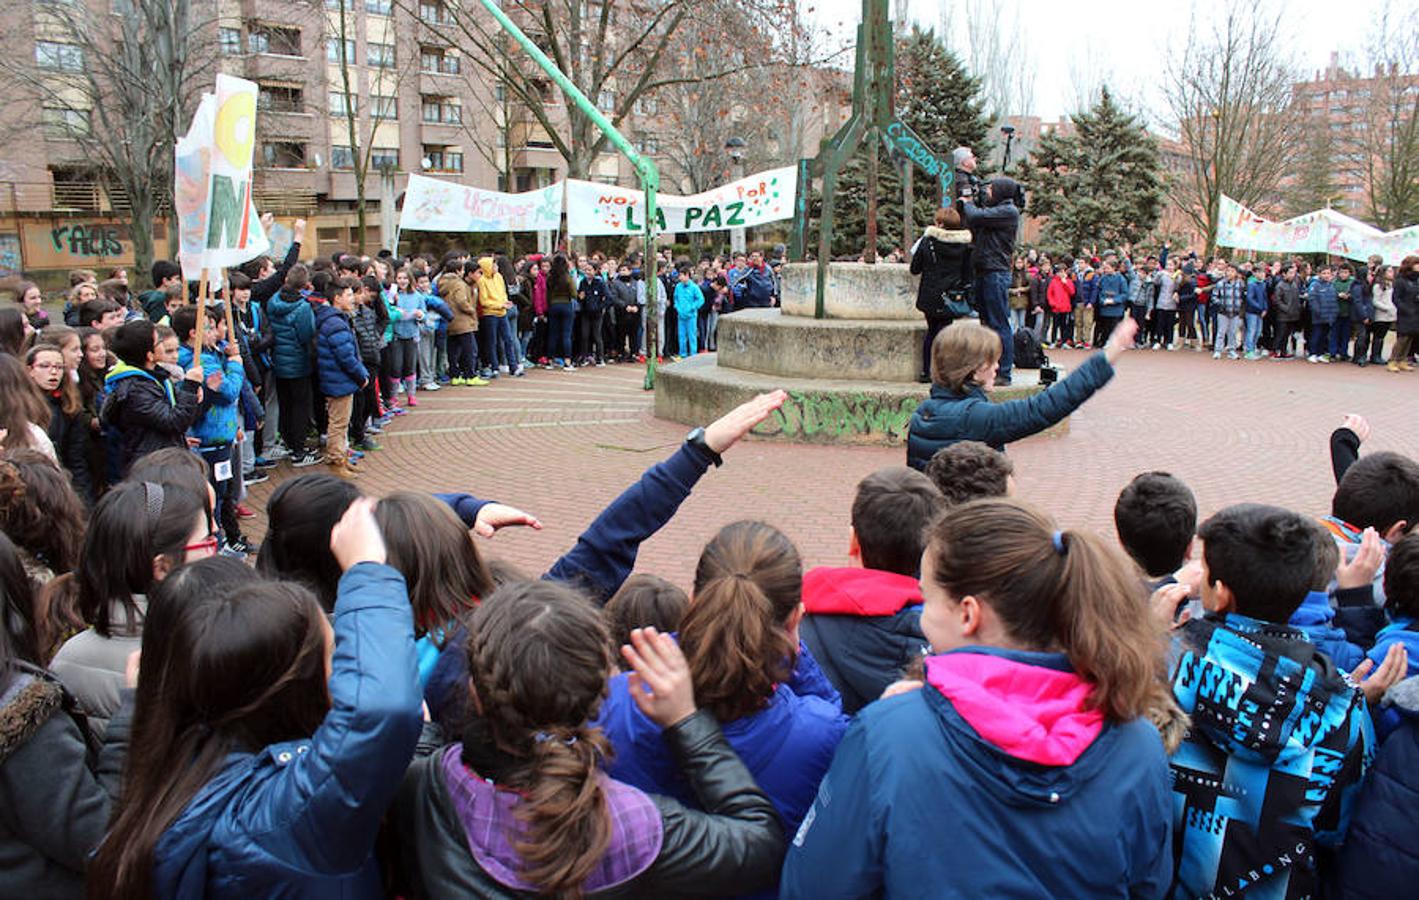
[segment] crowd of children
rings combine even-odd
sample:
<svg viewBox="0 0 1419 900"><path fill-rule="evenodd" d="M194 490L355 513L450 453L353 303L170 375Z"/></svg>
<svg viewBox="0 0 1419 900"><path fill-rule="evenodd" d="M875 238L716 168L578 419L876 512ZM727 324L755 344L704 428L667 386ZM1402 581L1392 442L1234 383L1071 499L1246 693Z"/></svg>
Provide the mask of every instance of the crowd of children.
<svg viewBox="0 0 1419 900"><path fill-rule="evenodd" d="M1406 257L1396 268L1375 255L1363 263L1313 264L1300 258L1234 263L1218 257L1205 261L1192 254L1180 261L1167 247L1140 260L1125 251L1056 259L1033 251L1016 259L1011 303L1016 331L1027 329L1046 347L1099 347L1125 315L1141 324L1140 345L1154 349L1211 351L1213 357L1287 360L1301 357L1313 363L1350 362L1358 366L1383 365L1390 371L1409 371L1419 326L1419 257ZM1386 360L1386 339L1394 335Z"/></svg>
<svg viewBox="0 0 1419 900"><path fill-rule="evenodd" d="M1419 462L1395 452L1361 453L1370 426L1352 415L1329 438L1336 488L1327 511L1238 502L1202 520L1190 489L1168 472L1140 473L1116 499L1117 541L1059 524L1019 496L1004 444L1069 412L1106 382L1141 328L1107 323L1127 281L1105 260L1093 295L1105 349L1053 388L1012 406L985 399L1001 350L996 333L970 322L946 326L932 344L933 399L912 427L911 466L878 470L856 485L844 565L806 569L790 538L762 520L728 524L702 547L688 593L635 567L639 548L786 394L763 394L706 426L626 489L539 579L485 557L481 536L541 522L522 510L461 493L363 498L351 470L389 416L441 382L478 385L525 370L548 345L553 366L637 353L635 276L600 279L598 261L451 256L439 261L339 257L306 267L294 247L279 267L265 260L230 278L222 302L200 317L184 289L126 301L107 325L77 296L78 327L45 321L21 293L18 353L0 351L0 868L7 897L358 896L908 896L1402 896L1419 876L1419 840L1409 822L1419 777L1419 607ZM241 477L260 476L278 445L261 427L272 421L295 465L312 464L323 432L326 470L300 473L273 491L255 568L243 564ZM705 296L688 268L674 270L666 336L693 352ZM710 278L731 309L743 280Z"/></svg>

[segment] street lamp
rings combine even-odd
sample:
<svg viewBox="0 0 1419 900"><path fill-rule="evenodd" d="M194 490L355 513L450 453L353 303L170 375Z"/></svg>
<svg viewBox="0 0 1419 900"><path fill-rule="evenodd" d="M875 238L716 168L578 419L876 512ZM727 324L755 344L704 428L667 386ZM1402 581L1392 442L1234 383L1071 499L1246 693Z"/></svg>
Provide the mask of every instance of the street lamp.
<svg viewBox="0 0 1419 900"><path fill-rule="evenodd" d="M1016 130L1014 126L1007 124L1000 127L1000 131L1005 139L1005 145L1002 172L1007 171L1010 162L1011 152L1015 131Z"/></svg>
<svg viewBox="0 0 1419 900"><path fill-rule="evenodd" d="M731 172L733 180L738 180L744 177L743 162L747 147L747 143L742 137L732 136L725 142L725 149L731 160ZM731 246L731 252L736 254L745 252L746 240L745 229L741 227L732 229L730 234Z"/></svg>

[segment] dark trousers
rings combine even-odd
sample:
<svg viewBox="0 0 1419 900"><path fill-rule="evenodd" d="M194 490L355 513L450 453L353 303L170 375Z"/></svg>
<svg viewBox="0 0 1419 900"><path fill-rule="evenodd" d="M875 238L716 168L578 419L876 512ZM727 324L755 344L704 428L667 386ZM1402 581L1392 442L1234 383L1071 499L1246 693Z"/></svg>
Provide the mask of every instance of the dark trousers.
<svg viewBox="0 0 1419 900"><path fill-rule="evenodd" d="M1050 337L1052 343L1061 345L1065 342L1072 339L1072 329L1070 325L1070 312L1052 312L1052 317Z"/></svg>
<svg viewBox="0 0 1419 900"><path fill-rule="evenodd" d="M355 443L363 441L366 437L365 428L368 420L378 414L377 405L375 379L371 378L364 388L354 393L349 431L350 442ZM375 370L367 359L366 365L370 372Z"/></svg>
<svg viewBox="0 0 1419 900"><path fill-rule="evenodd" d="M1296 331L1297 322L1279 321L1276 324L1276 330L1273 349L1276 354L1288 356L1292 354L1291 345L1291 340Z"/></svg>
<svg viewBox="0 0 1419 900"><path fill-rule="evenodd" d="M1312 322L1308 349L1309 355L1324 355L1330 352L1332 324L1324 322Z"/></svg>
<svg viewBox="0 0 1419 900"><path fill-rule="evenodd" d="M501 349L510 373L515 372L518 367L520 353L511 335L506 318L498 316L482 316L480 320L480 331L482 359L485 368L496 371L499 364L499 350Z"/></svg>
<svg viewBox="0 0 1419 900"><path fill-rule="evenodd" d="M1114 329L1121 320L1122 317L1102 317L1096 320L1096 333L1095 346L1102 347L1109 339Z"/></svg>
<svg viewBox="0 0 1419 900"><path fill-rule="evenodd" d="M295 456L304 454L306 435L312 421L313 396L310 376L291 379L279 378L275 380L279 406L278 431L288 450Z"/></svg>
<svg viewBox="0 0 1419 900"><path fill-rule="evenodd" d="M236 512L239 459L233 459L234 444L226 444L221 446L199 447L197 452L207 466L208 479L216 497L215 512L225 540L229 541L242 537ZM218 479L218 474L224 474L226 478Z"/></svg>
<svg viewBox="0 0 1419 900"><path fill-rule="evenodd" d="M937 317L927 316L927 329L923 339L921 361L921 376L928 382L931 378L931 350L936 336L953 320L949 317Z"/></svg>
<svg viewBox="0 0 1419 900"><path fill-rule="evenodd" d="M546 355L550 358L567 363L571 363L572 349L572 333L575 317L570 303L556 303L549 306L548 319L548 346Z"/></svg>
<svg viewBox="0 0 1419 900"><path fill-rule="evenodd" d="M1199 339L1196 325L1197 303L1193 301L1180 303L1179 314L1178 331L1180 339L1193 340Z"/></svg>
<svg viewBox="0 0 1419 900"><path fill-rule="evenodd" d="M1369 357L1371 363L1380 363L1384 361L1384 343L1392 323L1375 321L1368 325ZM1357 347L1357 357L1360 352Z"/></svg>
<svg viewBox="0 0 1419 900"><path fill-rule="evenodd" d="M997 377L1009 379L1013 366L1013 334L1009 317L1008 297L1011 275L1008 271L991 271L977 274L975 286L982 323L996 332L1000 338L1002 348Z"/></svg>
<svg viewBox="0 0 1419 900"><path fill-rule="evenodd" d="M476 332L469 331L459 334L449 334L449 373L452 378L471 378L476 376L477 357L475 345Z"/></svg>
<svg viewBox="0 0 1419 900"><path fill-rule="evenodd" d="M1153 341L1165 347L1173 343L1175 326L1177 315L1177 310L1154 310L1153 331Z"/></svg>
<svg viewBox="0 0 1419 900"><path fill-rule="evenodd" d="M630 313L623 311L617 321L618 330L615 351L633 358L639 351L642 326L640 312Z"/></svg>
<svg viewBox="0 0 1419 900"><path fill-rule="evenodd" d="M1341 357L1348 356L1350 352L1349 346L1351 334L1352 323L1350 319L1342 317L1336 321L1332 327L1329 349L1330 355L1334 357Z"/></svg>
<svg viewBox="0 0 1419 900"><path fill-rule="evenodd" d="M578 319L580 327L580 335L578 345L581 353L584 358L604 361L605 353L605 347L602 329L605 309L591 312L584 309Z"/></svg>

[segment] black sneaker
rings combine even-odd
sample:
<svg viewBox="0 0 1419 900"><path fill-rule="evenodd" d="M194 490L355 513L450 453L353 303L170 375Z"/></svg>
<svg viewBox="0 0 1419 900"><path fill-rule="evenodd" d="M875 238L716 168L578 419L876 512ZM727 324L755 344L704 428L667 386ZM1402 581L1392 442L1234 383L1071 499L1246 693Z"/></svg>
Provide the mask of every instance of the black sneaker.
<svg viewBox="0 0 1419 900"><path fill-rule="evenodd" d="M322 457L313 452L308 451L298 457L293 457L291 461L292 466L296 468L301 468L316 465L322 461Z"/></svg>
<svg viewBox="0 0 1419 900"><path fill-rule="evenodd" d="M269 476L266 472L259 469L256 469L249 473L243 473L243 482L248 485L253 485L269 481Z"/></svg>

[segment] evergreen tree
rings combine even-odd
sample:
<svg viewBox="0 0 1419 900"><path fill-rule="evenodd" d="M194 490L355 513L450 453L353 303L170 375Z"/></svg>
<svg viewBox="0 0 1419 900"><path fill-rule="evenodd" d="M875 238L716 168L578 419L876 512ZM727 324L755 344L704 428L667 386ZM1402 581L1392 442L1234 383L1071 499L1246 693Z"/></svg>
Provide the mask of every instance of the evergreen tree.
<svg viewBox="0 0 1419 900"><path fill-rule="evenodd" d="M955 146L970 146L980 160L988 157L991 147L987 140L990 127L983 112L980 80L967 72L961 62L931 30L915 25L896 39L896 113L933 151L948 158ZM835 223L832 254L856 256L863 251L866 228L866 177L868 152L878 153L878 251L881 255L902 244L902 181L899 169L889 157L881 140L870 146L865 141L840 174L834 207ZM938 203L938 182L919 169L913 173L915 234L931 222ZM821 210L821 198L814 196L809 248L817 252L817 218Z"/></svg>
<svg viewBox="0 0 1419 900"><path fill-rule="evenodd" d="M1139 120L1116 104L1106 87L1090 109L1070 116L1074 132L1066 134L1059 130L1043 135L1031 158L1024 161L1020 174L1029 191L1029 213L1047 219L1044 231L1045 243L1073 253L1086 246L1114 247L1140 241L1158 224L1165 194L1158 143Z"/></svg>
<svg viewBox="0 0 1419 900"><path fill-rule="evenodd" d="M1289 215L1300 215L1330 206L1340 193L1337 177L1338 147L1326 122L1320 119L1311 123L1304 135L1294 177L1284 190L1285 207Z"/></svg>

